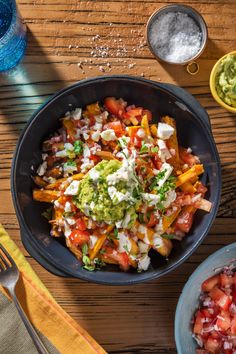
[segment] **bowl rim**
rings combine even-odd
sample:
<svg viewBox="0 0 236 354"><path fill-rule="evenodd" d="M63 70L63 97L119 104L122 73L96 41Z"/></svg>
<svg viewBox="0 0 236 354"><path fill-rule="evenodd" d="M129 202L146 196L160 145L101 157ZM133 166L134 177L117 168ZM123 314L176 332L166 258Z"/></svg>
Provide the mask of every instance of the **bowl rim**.
<svg viewBox="0 0 236 354"><path fill-rule="evenodd" d="M236 242L234 242L220 248L208 256L205 260L201 262L188 278L188 279L185 283L181 291L176 308L175 315L174 327L174 331L175 341L178 353L182 354L181 349L181 344L178 333L178 327L177 325L179 321L179 319L181 315L181 308L184 304L184 299L185 295L195 278L196 274L197 274L202 271L201 270L205 271L205 264L212 260L212 259L219 258L221 254L227 252L227 249L231 248L235 248L236 250ZM200 288L201 284L199 284ZM227 264L222 265L223 266Z"/></svg>
<svg viewBox="0 0 236 354"><path fill-rule="evenodd" d="M199 57L200 57L204 50L205 50L208 38L208 28L206 22L201 14L197 10L192 7L191 6L180 3L173 3L175 4L170 4L163 6L152 13L149 18L146 25L146 39L149 49L156 59L161 62L173 65L179 65L183 66L187 64L189 64L195 60ZM150 29L153 19L161 13L164 9L178 8L178 7L182 8L186 8L193 12L198 16L199 16L200 20L198 23L199 28L200 26L200 22L201 20L204 28L205 28L206 34L205 38L202 42L200 50L192 57L190 59L180 62L172 62L164 59L157 54L154 50L150 42ZM197 22L195 19L193 21Z"/></svg>
<svg viewBox="0 0 236 354"><path fill-rule="evenodd" d="M218 68L218 67L223 59L229 55L233 55L232 54L236 56L236 51L232 51L228 53L227 53L217 60L217 61L214 65L211 71L209 80L209 84L211 92L212 95L216 102L228 111L232 113L236 113L236 107L233 107L225 103L218 95L215 85L215 80Z"/></svg>
<svg viewBox="0 0 236 354"><path fill-rule="evenodd" d="M14 206L21 230L31 236L31 233L25 221L20 208L15 185L16 175L16 164L18 159L18 155L22 145L25 134L27 134L31 127L31 125L43 109L44 109L56 99L72 89L82 85L96 81L103 81L116 79L129 80L135 82L139 81L140 82L153 85L161 90L168 91L166 88L160 88L157 82L147 79L126 75L108 75L106 76L99 76L79 81L60 90L46 100L44 104L39 107L31 116L23 130L18 141L12 161L11 176L11 192ZM170 272L175 269L191 256L193 252L197 249L207 235L210 228L215 219L220 202L221 188L221 169L218 167L218 173L219 187L216 194L216 203L213 211L212 212L211 219L205 230L202 234L201 238L199 238L191 249L175 263L163 270L161 274L148 275L146 271L143 277L141 277L137 280L130 279L126 280L116 280L112 282L104 280L89 279L90 272L85 276L82 274L76 275L61 264L59 270L74 278L78 278L96 283L108 285L130 285L152 280L160 277ZM220 160L214 139L207 125L202 120L198 120L200 125L207 130L207 136L213 145L214 157L220 167ZM50 261L51 264L58 269L58 265L50 254L45 252L41 245L36 242L32 236L32 245L36 246L38 251L43 258ZM171 96L176 97L173 93L168 92ZM192 115L197 115L190 111ZM187 106L188 108L188 104L184 103Z"/></svg>

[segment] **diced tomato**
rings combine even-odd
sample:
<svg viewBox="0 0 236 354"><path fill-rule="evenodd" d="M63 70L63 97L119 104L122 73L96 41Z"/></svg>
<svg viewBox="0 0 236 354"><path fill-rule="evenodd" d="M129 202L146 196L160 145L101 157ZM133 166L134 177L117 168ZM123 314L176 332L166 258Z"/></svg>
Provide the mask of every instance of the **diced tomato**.
<svg viewBox="0 0 236 354"><path fill-rule="evenodd" d="M211 318L215 315L213 314L210 312L209 313L209 309L202 309L201 311L204 317L207 318Z"/></svg>
<svg viewBox="0 0 236 354"><path fill-rule="evenodd" d="M114 98L115 97L107 97L104 102L105 108L112 114L121 118L125 112L125 103L123 100Z"/></svg>
<svg viewBox="0 0 236 354"><path fill-rule="evenodd" d="M210 291L209 295L215 302L216 300L216 304L224 310L228 310L229 307L232 302L231 297L227 295L221 290L216 286Z"/></svg>
<svg viewBox="0 0 236 354"><path fill-rule="evenodd" d="M89 242L90 235L88 231L85 231L74 229L69 236L69 238L71 242L74 246L82 246L84 244Z"/></svg>
<svg viewBox="0 0 236 354"><path fill-rule="evenodd" d="M129 260L129 258L126 252L119 253L118 251L110 247L105 247L105 252L103 255L103 256L105 260L110 258L119 264L121 269L125 271L127 271L128 270L130 265Z"/></svg>
<svg viewBox="0 0 236 354"><path fill-rule="evenodd" d="M236 315L234 315L232 320L231 323L231 333L234 335L236 335Z"/></svg>
<svg viewBox="0 0 236 354"><path fill-rule="evenodd" d="M202 196L203 198L208 189L207 189L199 180L197 184L197 188L196 193L198 194L199 192Z"/></svg>
<svg viewBox="0 0 236 354"><path fill-rule="evenodd" d="M179 154L180 158L182 161L190 166L192 166L197 163L199 163L199 161L198 157L195 156L190 153L187 152L187 149L181 148L180 146L179 150Z"/></svg>
<svg viewBox="0 0 236 354"><path fill-rule="evenodd" d="M87 226L84 219L83 218L79 218L76 222L76 229L80 230L81 231L85 231L87 228Z"/></svg>
<svg viewBox="0 0 236 354"><path fill-rule="evenodd" d="M205 344L205 349L209 351L211 353L217 353L221 348L221 343L219 339L212 338L212 336L209 336L206 343Z"/></svg>
<svg viewBox="0 0 236 354"><path fill-rule="evenodd" d="M144 109L143 112L143 116L146 115L149 122L152 120L152 114L150 110Z"/></svg>
<svg viewBox="0 0 236 354"><path fill-rule="evenodd" d="M227 275L228 274L221 273L220 276L220 281L221 287L225 288L229 288L232 284L233 283L233 279L232 277Z"/></svg>
<svg viewBox="0 0 236 354"><path fill-rule="evenodd" d="M141 119L143 112L143 108L141 107L138 107L130 109L123 114L123 118L126 119L131 119L129 118L134 117L139 121L141 121Z"/></svg>
<svg viewBox="0 0 236 354"><path fill-rule="evenodd" d="M156 214L157 213L152 212L150 216L150 218L147 224L147 227L153 227L159 223L159 219Z"/></svg>
<svg viewBox="0 0 236 354"><path fill-rule="evenodd" d="M202 289L202 291L208 292L212 290L215 286L220 284L220 279L219 275L214 275L203 282L201 287Z"/></svg>
<svg viewBox="0 0 236 354"><path fill-rule="evenodd" d="M90 157L90 160L94 161L95 165L96 164L101 161L101 158L98 156L94 155L90 155L89 159Z"/></svg>
<svg viewBox="0 0 236 354"><path fill-rule="evenodd" d="M110 122L104 125L104 130L109 129L113 129L115 132L117 136L118 137L119 137L123 136L125 131L124 127L121 122L122 121L112 121L114 122Z"/></svg>
<svg viewBox="0 0 236 354"><path fill-rule="evenodd" d="M159 156L157 155L159 154L155 154L153 158L152 159L153 162L155 167L159 170L160 170L162 166L162 162Z"/></svg>
<svg viewBox="0 0 236 354"><path fill-rule="evenodd" d="M222 331L226 331L230 328L231 322L230 315L229 313L225 311L221 311L219 315L218 316L216 323L217 327Z"/></svg>
<svg viewBox="0 0 236 354"><path fill-rule="evenodd" d="M196 314L195 319L193 330L194 333L197 334L201 334L202 332L203 326L204 316L200 310L198 310Z"/></svg>
<svg viewBox="0 0 236 354"><path fill-rule="evenodd" d="M185 210L181 212L181 213L177 218L175 224L175 229L180 231L188 233L190 229L191 229L193 221L193 212L185 211Z"/></svg>
<svg viewBox="0 0 236 354"><path fill-rule="evenodd" d="M129 260L128 256L126 252L122 252L124 253L118 253L118 256L117 254L119 264L122 270L127 271L129 268Z"/></svg>

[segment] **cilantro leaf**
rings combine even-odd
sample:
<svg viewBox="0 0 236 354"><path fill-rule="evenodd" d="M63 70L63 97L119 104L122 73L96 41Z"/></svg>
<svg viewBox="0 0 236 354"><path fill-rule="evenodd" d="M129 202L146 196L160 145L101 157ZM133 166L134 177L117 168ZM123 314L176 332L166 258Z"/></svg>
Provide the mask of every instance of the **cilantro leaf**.
<svg viewBox="0 0 236 354"><path fill-rule="evenodd" d="M128 245L123 245L123 247L128 254L129 252Z"/></svg>
<svg viewBox="0 0 236 354"><path fill-rule="evenodd" d="M158 148L157 146L153 147L151 149L152 154L153 153L157 153L159 149Z"/></svg>
<svg viewBox="0 0 236 354"><path fill-rule="evenodd" d="M87 255L88 251L88 246L85 242L82 246L82 251L83 255Z"/></svg>
<svg viewBox="0 0 236 354"><path fill-rule="evenodd" d="M165 233L160 236L163 238L168 239L172 239L177 235L173 234L169 234Z"/></svg>
<svg viewBox="0 0 236 354"><path fill-rule="evenodd" d="M119 240L118 235L118 230L116 227L114 230L114 238L118 240Z"/></svg>
<svg viewBox="0 0 236 354"><path fill-rule="evenodd" d="M146 143L142 141L142 145L140 151L141 154L144 153L148 152L149 150L148 146L145 144Z"/></svg>
<svg viewBox="0 0 236 354"><path fill-rule="evenodd" d="M51 207L47 209L41 214L41 215L48 220L51 220L52 218L52 207Z"/></svg>
<svg viewBox="0 0 236 354"><path fill-rule="evenodd" d="M76 140L74 144L74 153L78 155L81 155L83 152L83 142L80 140Z"/></svg>

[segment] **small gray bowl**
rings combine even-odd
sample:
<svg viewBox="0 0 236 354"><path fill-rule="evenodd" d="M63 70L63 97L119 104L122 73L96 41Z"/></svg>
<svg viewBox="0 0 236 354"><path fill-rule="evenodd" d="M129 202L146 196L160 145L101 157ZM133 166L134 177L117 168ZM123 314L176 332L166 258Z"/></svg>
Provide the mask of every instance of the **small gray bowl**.
<svg viewBox="0 0 236 354"><path fill-rule="evenodd" d="M225 266L229 265L236 259L236 243L233 243L220 249L207 258L193 273L188 280L183 289L177 305L175 317L175 340L178 354L196 354L197 343L192 336L192 327L191 322L194 314L199 305L199 298L201 291L201 285L203 281L216 274Z"/></svg>
<svg viewBox="0 0 236 354"><path fill-rule="evenodd" d="M207 26L202 16L194 9L192 7L180 4L171 4L173 5L168 5L161 8L153 13L150 17L147 24L146 31L147 43L150 49L153 54L158 60L169 64L176 65L185 65L191 63L201 55L205 48L208 36ZM165 60L165 59L158 55L158 53L153 47L150 41L150 33L152 26L159 16L170 12L180 12L186 14L192 18L198 26L202 34L202 39L201 46L198 52L192 57L187 60L179 62L174 62Z"/></svg>

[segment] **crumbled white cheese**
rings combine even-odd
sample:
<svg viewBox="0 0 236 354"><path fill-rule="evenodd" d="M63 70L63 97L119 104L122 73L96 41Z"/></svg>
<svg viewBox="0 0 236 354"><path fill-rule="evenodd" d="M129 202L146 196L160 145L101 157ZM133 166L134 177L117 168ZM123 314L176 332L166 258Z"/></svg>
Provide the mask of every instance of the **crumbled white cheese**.
<svg viewBox="0 0 236 354"><path fill-rule="evenodd" d="M37 170L37 174L40 176L43 176L45 174L47 167L47 162L45 161L41 164L40 165Z"/></svg>
<svg viewBox="0 0 236 354"><path fill-rule="evenodd" d="M142 138L146 135L145 134L144 128L143 130L142 128L137 131L137 136L141 138Z"/></svg>
<svg viewBox="0 0 236 354"><path fill-rule="evenodd" d="M94 162L93 161L88 159L89 158L85 158L81 160L83 162L80 167L81 168L81 172L84 173L89 169L93 167L94 166Z"/></svg>
<svg viewBox="0 0 236 354"><path fill-rule="evenodd" d="M64 193L64 195L77 195L80 182L81 181L76 181L76 180L72 182L67 188Z"/></svg>
<svg viewBox="0 0 236 354"><path fill-rule="evenodd" d="M64 145L65 149L69 151L73 151L74 150L74 146L70 143L65 143Z"/></svg>
<svg viewBox="0 0 236 354"><path fill-rule="evenodd" d="M89 171L89 175L90 179L91 179L95 182L97 181L100 175L100 173L94 168Z"/></svg>
<svg viewBox="0 0 236 354"><path fill-rule="evenodd" d="M172 155L170 153L167 147L165 142L163 140L159 139L158 138L157 143L159 148L158 152L158 156L159 156L162 162L163 162L168 159L171 158Z"/></svg>
<svg viewBox="0 0 236 354"><path fill-rule="evenodd" d="M153 246L158 248L162 246L163 246L164 243L162 238L161 237L158 233L155 233L153 236Z"/></svg>
<svg viewBox="0 0 236 354"><path fill-rule="evenodd" d="M93 249L98 239L98 237L94 235L91 235L89 241L89 248L92 249Z"/></svg>
<svg viewBox="0 0 236 354"><path fill-rule="evenodd" d="M69 225L65 219L64 222L64 234L67 239L69 237L71 233L71 229Z"/></svg>
<svg viewBox="0 0 236 354"><path fill-rule="evenodd" d="M138 242L138 246L140 251L140 253L147 253L149 249L149 246L145 243L143 241L139 240Z"/></svg>
<svg viewBox="0 0 236 354"><path fill-rule="evenodd" d="M45 161L48 156L48 154L46 153L42 153L42 160Z"/></svg>
<svg viewBox="0 0 236 354"><path fill-rule="evenodd" d="M65 204L65 210L64 208L65 212L71 212L71 206L70 202L67 201Z"/></svg>
<svg viewBox="0 0 236 354"><path fill-rule="evenodd" d="M127 212L123 220L122 225L123 228L128 228L131 218L130 214Z"/></svg>
<svg viewBox="0 0 236 354"><path fill-rule="evenodd" d="M82 109L80 108L76 108L75 110L71 112L72 117L76 120L80 120L80 119L82 115Z"/></svg>
<svg viewBox="0 0 236 354"><path fill-rule="evenodd" d="M113 186L109 186L108 189L108 193L114 205L115 205L123 201L128 201L131 197L130 193L128 191L124 194L125 193L120 192Z"/></svg>
<svg viewBox="0 0 236 354"><path fill-rule="evenodd" d="M89 138L89 134L86 133L88 132L82 132L82 133L84 140L88 140Z"/></svg>
<svg viewBox="0 0 236 354"><path fill-rule="evenodd" d="M170 191L166 192L165 196L165 200L162 203L165 208L168 208L172 202L173 203L175 200L177 195L176 194L175 190L168 190Z"/></svg>
<svg viewBox="0 0 236 354"><path fill-rule="evenodd" d="M165 171L165 173L162 179L158 180L157 185L159 186L157 187L162 187L166 181L170 176L173 170L173 167L169 164L165 162L166 163L163 163L160 172Z"/></svg>
<svg viewBox="0 0 236 354"><path fill-rule="evenodd" d="M163 222L161 217L159 221L159 222L155 227L155 228L156 233L160 233L159 234L163 233Z"/></svg>
<svg viewBox="0 0 236 354"><path fill-rule="evenodd" d="M120 144L122 149L126 148L127 145L130 141L130 137L122 136L124 137L118 138L118 140Z"/></svg>
<svg viewBox="0 0 236 354"><path fill-rule="evenodd" d="M91 137L93 141L98 142L100 138L100 131L96 131L92 133Z"/></svg>
<svg viewBox="0 0 236 354"><path fill-rule="evenodd" d="M143 201L144 201L150 206L155 206L156 204L160 202L160 196L158 194L142 193L141 194Z"/></svg>
<svg viewBox="0 0 236 354"><path fill-rule="evenodd" d="M130 252L131 250L131 243L129 239L128 235L123 232L118 232L118 236L119 242L118 251L121 252L128 252L126 251Z"/></svg>
<svg viewBox="0 0 236 354"><path fill-rule="evenodd" d="M101 123L97 122L90 128L93 130L101 130L103 126L103 124Z"/></svg>
<svg viewBox="0 0 236 354"><path fill-rule="evenodd" d="M76 222L77 221L73 218L71 217L66 217L65 219L68 224L70 225L74 225Z"/></svg>
<svg viewBox="0 0 236 354"><path fill-rule="evenodd" d="M103 139L106 141L112 141L117 139L116 135L113 129L108 129L106 130L102 132L101 133L102 140Z"/></svg>
<svg viewBox="0 0 236 354"><path fill-rule="evenodd" d="M149 268L151 259L150 258L147 254L143 255L138 261L138 268L139 270L143 270L145 271Z"/></svg>
<svg viewBox="0 0 236 354"><path fill-rule="evenodd" d="M56 152L55 156L58 157L66 157L67 156L67 152L64 148L64 150L58 151Z"/></svg>
<svg viewBox="0 0 236 354"><path fill-rule="evenodd" d="M62 206L57 199L56 201L55 199L54 204L56 208L61 208Z"/></svg>
<svg viewBox="0 0 236 354"><path fill-rule="evenodd" d="M187 149L187 153L190 153L191 155L192 151L192 150L189 146Z"/></svg>
<svg viewBox="0 0 236 354"><path fill-rule="evenodd" d="M171 126L165 123L159 122L158 124L157 133L158 137L164 140L169 139L170 137L174 132L174 128Z"/></svg>

